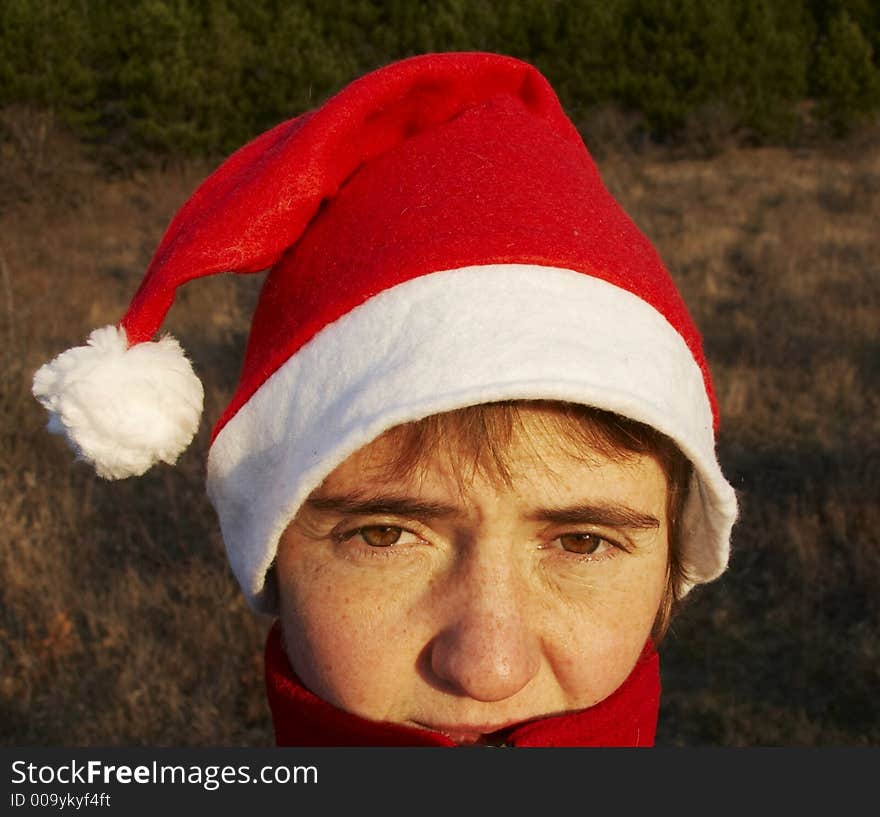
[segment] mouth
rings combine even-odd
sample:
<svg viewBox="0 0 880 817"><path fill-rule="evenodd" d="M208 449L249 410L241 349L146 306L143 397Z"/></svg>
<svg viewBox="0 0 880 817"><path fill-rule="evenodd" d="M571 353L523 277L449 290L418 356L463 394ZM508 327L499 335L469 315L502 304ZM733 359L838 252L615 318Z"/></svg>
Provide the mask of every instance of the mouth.
<svg viewBox="0 0 880 817"><path fill-rule="evenodd" d="M459 725L435 725L416 722L417 727L443 734L457 744L464 746L498 746L503 745L510 730L521 721L511 721L503 724Z"/></svg>

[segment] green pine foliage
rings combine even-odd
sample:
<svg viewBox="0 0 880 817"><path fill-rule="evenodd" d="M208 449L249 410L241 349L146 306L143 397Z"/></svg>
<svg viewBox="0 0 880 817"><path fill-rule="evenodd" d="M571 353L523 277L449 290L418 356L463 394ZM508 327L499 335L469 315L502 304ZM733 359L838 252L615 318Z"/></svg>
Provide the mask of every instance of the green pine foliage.
<svg viewBox="0 0 880 817"><path fill-rule="evenodd" d="M75 127L86 128L95 120L94 108L98 95L97 80L91 58L91 45L89 41L89 19L81 13L80 7L69 0L4 0L0 5L0 107L20 105L44 109Z"/></svg>
<svg viewBox="0 0 880 817"><path fill-rule="evenodd" d="M652 139L667 140L733 133L760 142L785 142L797 134L807 108L829 132L840 134L880 113L880 4L872 0L555 0L430 0L130 0L4 0L0 5L0 108L18 105L47 111L88 140L128 158L144 155L211 156L224 154L265 129L320 103L354 77L390 61L418 53L457 50L499 51L531 61L548 76L576 124L586 123L596 106L616 106L634 114Z"/></svg>
<svg viewBox="0 0 880 817"><path fill-rule="evenodd" d="M846 9L842 9L831 20L818 46L815 67L815 88L819 103L819 113L840 136L847 133L856 122L874 115L880 110L880 70L875 60L875 52L868 38Z"/></svg>

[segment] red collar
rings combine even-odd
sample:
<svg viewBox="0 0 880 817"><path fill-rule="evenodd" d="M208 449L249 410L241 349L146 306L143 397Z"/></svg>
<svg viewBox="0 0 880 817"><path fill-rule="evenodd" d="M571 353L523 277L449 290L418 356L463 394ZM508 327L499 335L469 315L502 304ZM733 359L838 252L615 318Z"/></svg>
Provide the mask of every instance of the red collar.
<svg viewBox="0 0 880 817"><path fill-rule="evenodd" d="M265 648L266 688L278 746L456 746L454 742L441 734L388 722L372 721L342 710L326 702L305 688L293 672L283 647L280 622L276 621L269 631ZM608 747L653 746L660 700L659 657L650 639L630 675L614 693L594 706L580 711L531 721L508 729L504 741L508 746L567 746Z"/></svg>

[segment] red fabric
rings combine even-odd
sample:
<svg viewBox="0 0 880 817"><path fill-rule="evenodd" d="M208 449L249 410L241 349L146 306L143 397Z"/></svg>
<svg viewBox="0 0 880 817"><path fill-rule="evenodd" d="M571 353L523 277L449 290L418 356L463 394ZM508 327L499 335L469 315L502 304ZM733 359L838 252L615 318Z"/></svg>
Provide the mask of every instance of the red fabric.
<svg viewBox="0 0 880 817"><path fill-rule="evenodd" d="M121 323L131 344L149 340L158 330L172 302L175 288L195 278L224 271L251 273L268 269L295 243L321 205L333 197L358 168L407 139L498 94L516 95L533 114L568 141L580 140L577 131L562 111L546 79L533 66L516 59L492 53L454 53L413 56L358 78L316 110L275 126L235 152L202 183L172 220Z"/></svg>
<svg viewBox="0 0 880 817"><path fill-rule="evenodd" d="M371 721L344 711L326 702L305 688L294 674L283 648L280 624L277 620L269 631L265 648L265 668L266 688L278 746L457 746L452 740L438 733L385 722ZM659 657L650 639L633 670L621 686L609 697L592 707L578 712L535 720L504 730L504 745L527 747L646 747L654 744L660 697Z"/></svg>
<svg viewBox="0 0 880 817"><path fill-rule="evenodd" d="M546 79L529 63L496 54L472 52L422 55L391 64L354 81L317 110L280 125L237 151L201 185L171 224L122 323L132 343L150 339L158 330L178 286L191 279L225 270L247 273L270 268L253 321L239 387L214 429L214 437L265 380L317 332L370 297L398 283L436 271L477 264L526 263L564 267L608 280L653 304L685 339L702 370L717 424L717 411L699 336L670 277L653 247L606 190L582 141Z"/></svg>

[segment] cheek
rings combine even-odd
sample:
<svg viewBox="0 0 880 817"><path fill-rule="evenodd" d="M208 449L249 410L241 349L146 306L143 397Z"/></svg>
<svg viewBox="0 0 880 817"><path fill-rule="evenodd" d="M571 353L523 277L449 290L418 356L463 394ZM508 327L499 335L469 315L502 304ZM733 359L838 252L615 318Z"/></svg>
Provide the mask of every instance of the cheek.
<svg viewBox="0 0 880 817"><path fill-rule="evenodd" d="M597 583L570 598L562 610L558 608L552 633L545 645L554 674L571 708L581 708L593 705L614 692L627 677L635 664L650 634L665 587L665 563L639 566L650 569L623 572L610 581Z"/></svg>
<svg viewBox="0 0 880 817"><path fill-rule="evenodd" d="M279 588L282 623L288 655L295 671L306 687L330 703L365 717L386 718L393 714L405 692L407 668L414 667L418 650L413 634L408 632L405 595L388 586L377 586L376 577L349 570L346 565L314 563L304 558L279 565ZM396 645L390 652L388 644Z"/></svg>

